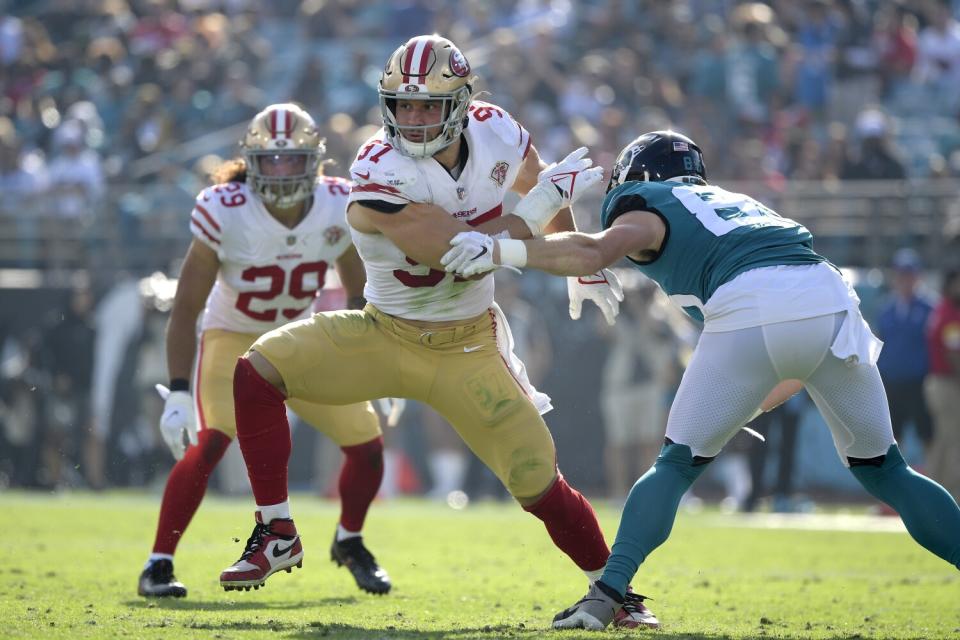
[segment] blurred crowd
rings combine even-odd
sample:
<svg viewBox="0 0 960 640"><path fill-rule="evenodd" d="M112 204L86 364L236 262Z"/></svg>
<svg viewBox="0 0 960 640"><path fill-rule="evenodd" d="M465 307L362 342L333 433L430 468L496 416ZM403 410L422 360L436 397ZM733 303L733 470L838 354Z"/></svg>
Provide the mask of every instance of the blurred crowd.
<svg viewBox="0 0 960 640"><path fill-rule="evenodd" d="M445 2L425 0L357 4L343 0L281 0L264 4L247 0L6 0L0 26L0 177L7 213L36 193L56 192L55 214L70 219L94 215L105 184L157 183L192 194L220 155L233 155L237 134L216 135L243 124L269 101L297 99L324 124L331 156L341 172L378 119L375 87L385 56L410 35L434 31L449 36L465 50L491 99L511 111L532 132L543 157L551 159L580 144L589 145L596 160L607 167L624 143L640 132L671 125L686 131L703 146L714 179L890 179L960 175L960 27L952 0L818 0L754 2L699 0L653 2L538 0ZM118 204L126 214L149 216L150 200L130 195Z"/></svg>
<svg viewBox="0 0 960 640"><path fill-rule="evenodd" d="M609 168L622 145L641 132L671 126L690 134L703 147L711 180L756 180L775 193L788 182L960 178L960 3L949 0L679 0L674 2L605 0L403 0L361 3L341 0L0 0L0 266L36 267L47 273L68 266L79 274L38 322L1 322L3 445L0 474L8 484L51 487L143 484L162 477L170 462L158 445L155 426L159 404L151 385L163 381L164 276L144 277L155 269L174 277L190 235L187 225L192 198L220 162L237 154L236 143L250 117L272 101L297 100L319 121L326 135L331 174L344 175L359 144L380 125L376 86L384 59L409 36L437 31L461 45L479 78L484 98L504 107L529 129L542 157L551 161L584 144L598 163ZM610 331L594 316L574 325L566 316L563 281L528 274L499 286L518 336L529 335L526 358L545 389L566 402L550 419L560 450L583 454L563 464L580 485L620 497L656 451L669 401L697 332L644 282L633 282L618 325ZM397 489L417 487L443 497L462 487L498 493L432 418L413 406L395 437L396 452L412 452L414 472L395 475ZM747 440L736 446L714 480L736 508L752 509L763 494L765 450ZM771 430L778 454L775 494L789 496L796 489L793 456L803 456L797 435L808 404L801 398L781 409ZM912 408L907 419L929 453L934 423ZM323 452L303 461L303 482L324 483L315 470ZM897 283L863 280L876 301ZM630 416L652 415L648 434L630 430ZM916 342L905 351L907 360L928 349ZM941 265L929 264L927 270L936 284ZM580 227L596 225L584 207ZM888 256L873 266L893 267ZM875 320L884 327L879 301Z"/></svg>

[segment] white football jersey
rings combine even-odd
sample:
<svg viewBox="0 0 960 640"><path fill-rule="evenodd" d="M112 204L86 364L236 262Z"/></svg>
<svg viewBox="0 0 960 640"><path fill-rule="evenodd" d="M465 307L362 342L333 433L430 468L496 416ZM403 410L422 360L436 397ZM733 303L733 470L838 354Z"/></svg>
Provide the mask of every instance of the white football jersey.
<svg viewBox="0 0 960 640"><path fill-rule="evenodd" d="M275 219L244 183L234 182L209 187L199 194L192 212L190 228L194 236L216 251L221 264L216 282L207 300L201 324L202 329L221 329L258 335L289 322L308 316L318 291L323 287L327 271L352 243L345 220L346 206L351 184L345 179L324 176L317 180L312 208L295 228L288 228Z"/></svg>
<svg viewBox="0 0 960 640"><path fill-rule="evenodd" d="M417 159L402 155L386 142L385 132L381 129L362 146L350 169L354 182L349 201L379 200L395 204L418 203L435 204L472 227L501 215L504 195L514 182L531 144L529 133L501 108L484 102L474 102L469 108L469 123L463 133L470 154L460 177L456 180L433 158ZM386 313L408 319L434 321L457 320L477 316L493 304L494 285L492 277L471 281L418 264L409 258L384 235L363 233L351 228L354 243L366 267L367 281L364 292L367 300Z"/></svg>

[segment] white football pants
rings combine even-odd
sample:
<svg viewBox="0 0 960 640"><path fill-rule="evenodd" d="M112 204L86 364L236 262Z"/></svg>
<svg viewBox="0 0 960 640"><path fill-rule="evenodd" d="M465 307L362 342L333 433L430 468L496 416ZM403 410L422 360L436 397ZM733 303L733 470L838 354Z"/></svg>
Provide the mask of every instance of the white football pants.
<svg viewBox="0 0 960 640"><path fill-rule="evenodd" d="M769 392L783 379L801 379L830 428L838 454L846 466L848 457L869 458L884 455L894 440L886 396L877 367L869 364L848 364L831 353L830 348L839 331L846 312L725 332L703 333L683 377L669 415L666 434L674 443L688 445L695 456L714 457L756 411Z"/></svg>

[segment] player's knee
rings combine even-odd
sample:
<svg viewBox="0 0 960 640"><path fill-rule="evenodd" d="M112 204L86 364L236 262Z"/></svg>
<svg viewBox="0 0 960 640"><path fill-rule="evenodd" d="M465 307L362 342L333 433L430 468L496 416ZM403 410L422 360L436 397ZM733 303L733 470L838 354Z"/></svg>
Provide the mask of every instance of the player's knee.
<svg viewBox="0 0 960 640"><path fill-rule="evenodd" d="M555 454L551 451L538 451L527 449L518 449L511 457L511 463L504 479L504 483L509 493L513 496L522 504L533 502L548 491L552 487L557 476Z"/></svg>
<svg viewBox="0 0 960 640"><path fill-rule="evenodd" d="M285 388L278 371L261 355L256 352L252 351L238 359L235 369L233 383L235 401L239 399L270 403L278 402L282 403L286 398Z"/></svg>
<svg viewBox="0 0 960 640"><path fill-rule="evenodd" d="M285 392L284 382L278 370L261 354L255 351L249 351L244 357L249 361L251 365L263 379L282 392Z"/></svg>
<svg viewBox="0 0 960 640"><path fill-rule="evenodd" d="M848 456L847 461L851 470L861 468L887 469L896 467L902 464L906 464L897 445L893 443L888 449L886 453L877 456L864 458Z"/></svg>
<svg viewBox="0 0 960 640"><path fill-rule="evenodd" d="M693 454L690 446L674 442L669 438L665 438L665 442L653 467L668 466L676 469L679 473L692 482L703 472L708 464L714 460L715 456L708 457Z"/></svg>
<svg viewBox="0 0 960 640"><path fill-rule="evenodd" d="M873 493L883 485L886 478L893 477L899 472L908 468L897 445L893 444L888 449L886 453L878 456L862 458L848 456L847 461L851 472L858 481L869 491Z"/></svg>
<svg viewBox="0 0 960 640"><path fill-rule="evenodd" d="M199 464L202 469L212 470L220 461L232 440L232 438L219 430L211 428L207 428L200 431L198 435L198 442L197 449L199 460Z"/></svg>
<svg viewBox="0 0 960 640"><path fill-rule="evenodd" d="M380 469L383 465L383 440L382 436L379 436L367 442L356 445L342 446L340 448L347 458L361 462L373 469Z"/></svg>

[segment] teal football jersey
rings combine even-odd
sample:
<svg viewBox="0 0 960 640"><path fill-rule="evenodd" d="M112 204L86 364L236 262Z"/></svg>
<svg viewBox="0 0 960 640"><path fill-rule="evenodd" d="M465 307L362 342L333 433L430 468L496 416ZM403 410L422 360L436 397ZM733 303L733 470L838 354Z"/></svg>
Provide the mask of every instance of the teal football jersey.
<svg viewBox="0 0 960 640"><path fill-rule="evenodd" d="M655 281L695 319L703 321L701 308L720 286L746 271L766 266L816 264L827 260L812 250L812 234L803 226L778 214L749 196L727 191L716 186L666 182L631 181L617 187L606 195L601 208L601 222L604 229L609 228L618 215L633 210L651 211L661 217L667 228L660 254L651 262L643 263L631 260L640 271ZM685 296L693 296L699 303L699 307L690 299Z"/></svg>

